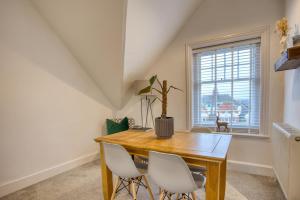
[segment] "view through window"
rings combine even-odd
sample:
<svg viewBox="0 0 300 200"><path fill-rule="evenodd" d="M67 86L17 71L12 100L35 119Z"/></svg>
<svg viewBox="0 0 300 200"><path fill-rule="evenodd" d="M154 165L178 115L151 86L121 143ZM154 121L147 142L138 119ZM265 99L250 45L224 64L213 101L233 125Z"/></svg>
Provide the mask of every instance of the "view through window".
<svg viewBox="0 0 300 200"><path fill-rule="evenodd" d="M259 134L260 120L261 94L261 77L260 54L260 38L255 39L210 47L197 49L193 49L192 90L192 127L216 127L216 116L219 115L220 119L229 123L229 126L232 132L255 134Z"/></svg>

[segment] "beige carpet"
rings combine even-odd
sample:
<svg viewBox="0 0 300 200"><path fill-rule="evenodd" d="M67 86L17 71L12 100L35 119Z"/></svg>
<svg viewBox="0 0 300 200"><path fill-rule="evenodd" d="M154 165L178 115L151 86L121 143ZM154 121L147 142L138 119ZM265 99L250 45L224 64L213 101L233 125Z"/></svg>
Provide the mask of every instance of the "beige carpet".
<svg viewBox="0 0 300 200"><path fill-rule="evenodd" d="M231 185L228 182L227 184L225 200L246 200L248 199L244 196L237 190ZM137 194L138 199L144 200L149 199L149 196L147 192L143 187L140 191L139 189L138 196ZM123 192L122 192L117 196L116 200L124 200L131 199L130 195L125 191ZM151 182L151 187L153 190L153 194L154 192L155 199L159 199L158 188L158 187ZM197 191L197 199L205 199L205 193L204 189L202 189ZM174 197L171 199L175 199L175 194Z"/></svg>
<svg viewBox="0 0 300 200"><path fill-rule="evenodd" d="M101 200L102 196L100 176L100 165L99 161L95 161L74 169L41 182L2 198L0 200ZM228 200L242 200L246 199L253 200L284 200L282 193L277 183L273 178L258 176L235 172L230 172L229 170L227 179L226 198ZM139 200L145 200L149 199L146 190L140 190L138 194ZM131 199L126 192L119 194L117 199L122 200ZM199 194L198 199L205 199L205 193L202 189L196 192ZM158 188L151 182L150 183L153 189L154 194L158 197Z"/></svg>

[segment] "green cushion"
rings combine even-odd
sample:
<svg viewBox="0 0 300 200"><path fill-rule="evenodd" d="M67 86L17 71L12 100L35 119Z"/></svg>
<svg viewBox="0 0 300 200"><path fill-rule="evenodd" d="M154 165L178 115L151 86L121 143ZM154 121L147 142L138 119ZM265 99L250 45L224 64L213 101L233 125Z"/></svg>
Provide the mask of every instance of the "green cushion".
<svg viewBox="0 0 300 200"><path fill-rule="evenodd" d="M112 120L108 119L106 119L107 133L110 134L111 134L119 132L128 130L129 128L128 118L126 117L119 123L117 123Z"/></svg>

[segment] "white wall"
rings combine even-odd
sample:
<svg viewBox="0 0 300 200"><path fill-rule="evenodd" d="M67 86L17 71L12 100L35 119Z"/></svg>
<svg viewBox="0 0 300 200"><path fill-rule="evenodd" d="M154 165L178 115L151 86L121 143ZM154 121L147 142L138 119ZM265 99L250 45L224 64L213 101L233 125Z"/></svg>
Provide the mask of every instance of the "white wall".
<svg viewBox="0 0 300 200"><path fill-rule="evenodd" d="M282 120L283 90L283 78L282 74L275 73L273 69L273 64L279 55L278 44L278 39L273 31L276 20L282 17L284 10L284 2L280 0L211 0L203 2L195 13L188 21L172 43L152 67L146 76L148 77L154 74L158 74L159 78L168 80L170 84L172 84L184 90L183 94L176 91L172 92L169 98L168 115L175 117L175 129L186 129L187 108L186 89L185 42L199 41L233 33L247 32L261 26L270 25L270 36L271 40L270 53L270 64L269 68L270 74L270 93L268 105L270 106L270 112L268 113L272 121L278 121ZM234 161L243 162L261 165L266 165L271 170L272 161L270 139L266 139L239 137L235 136L232 143L229 154L229 159ZM139 120L139 107L138 98L133 97L130 103L124 109L119 112L119 115L125 115L137 117ZM156 103L155 110L156 117L160 114L160 106Z"/></svg>
<svg viewBox="0 0 300 200"><path fill-rule="evenodd" d="M124 48L126 5L127 0L31 0L41 14L47 21L62 40L78 61L87 71L108 98L114 107L119 108L122 103L123 93L122 89L123 81L123 70Z"/></svg>
<svg viewBox="0 0 300 200"><path fill-rule="evenodd" d="M18 189L95 158L98 151L98 145L94 143L93 139L101 134L105 118L111 117L111 109L103 104L108 103L102 93L56 36L42 19L28 0L0 0L0 7L0 118L0 196Z"/></svg>
<svg viewBox="0 0 300 200"><path fill-rule="evenodd" d="M300 68L298 68L298 69L286 71L285 74L285 94L284 115L284 121L297 128L300 129ZM289 21L290 28L294 28L294 25L297 24L300 26L300 0L286 0L286 15ZM291 34L293 34L295 29L291 29Z"/></svg>

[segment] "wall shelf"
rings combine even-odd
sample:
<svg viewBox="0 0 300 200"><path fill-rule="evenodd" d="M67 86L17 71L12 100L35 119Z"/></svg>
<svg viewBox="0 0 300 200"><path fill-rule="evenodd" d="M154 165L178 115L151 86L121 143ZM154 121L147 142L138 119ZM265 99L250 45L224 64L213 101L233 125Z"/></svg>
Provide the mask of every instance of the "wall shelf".
<svg viewBox="0 0 300 200"><path fill-rule="evenodd" d="M296 47L289 48L286 50L276 62L274 66L276 72L278 71L282 71L286 70L295 69L299 67L300 67L300 46L294 46Z"/></svg>

